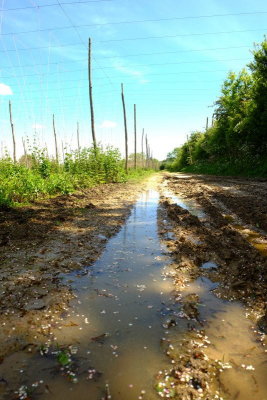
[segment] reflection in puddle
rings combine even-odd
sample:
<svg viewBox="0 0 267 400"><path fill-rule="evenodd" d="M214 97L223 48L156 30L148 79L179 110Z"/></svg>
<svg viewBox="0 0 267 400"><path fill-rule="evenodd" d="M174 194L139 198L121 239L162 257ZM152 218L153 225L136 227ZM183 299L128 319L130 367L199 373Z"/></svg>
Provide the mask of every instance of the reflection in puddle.
<svg viewBox="0 0 267 400"><path fill-rule="evenodd" d="M266 235L265 237L263 233L260 233L239 224L235 224L234 227L236 229L248 240L250 244L256 248L261 254L267 257L267 240Z"/></svg>
<svg viewBox="0 0 267 400"><path fill-rule="evenodd" d="M38 399L63 400L81 399L96 400L101 398L108 399L107 386L113 399L120 400L133 400L145 394L151 399L158 398L153 388L155 373L169 363L159 345L163 330L160 312L163 302L169 301L170 293L173 287L169 279L163 280L161 274L168 258L163 254L164 249L157 235L157 218L158 192L146 191L136 204L128 221L119 233L109 241L102 257L89 268L63 276L64 283L71 285L77 298L72 301L70 310L67 310L61 329L56 330L53 347L56 351L56 342L68 350L61 349L56 355L51 354L51 348L47 355L18 353L6 358L0 368L0 375L16 390L24 384L39 382L39 394ZM68 367L70 348L76 353L70 355L72 362ZM74 375L65 372L68 368Z"/></svg>
<svg viewBox="0 0 267 400"><path fill-rule="evenodd" d="M203 263L200 267L203 269L209 269L207 270L213 269L217 269L218 267L219 266L215 263L211 261Z"/></svg>
<svg viewBox="0 0 267 400"><path fill-rule="evenodd" d="M205 325L205 332L212 344L206 348L205 352L209 358L216 360L221 360L225 363L228 363L233 367L224 371L221 375L221 388L228 394L229 399L252 400L262 400L267 399L266 368L267 358L262 346L258 344L251 328L251 323L245 316L244 308L240 303L235 301L231 302L216 297L212 292L217 285L206 278L201 277L194 282L189 284L184 293L184 296L193 293L198 295L201 306L199 307L200 315L200 319L207 321Z"/></svg>
<svg viewBox="0 0 267 400"><path fill-rule="evenodd" d="M167 189L163 191L163 195L169 199L171 199L172 203L174 203L180 207L183 208L188 211L193 215L197 217L201 220L205 219L207 216L201 207L197 203L195 200L177 196L172 192Z"/></svg>
<svg viewBox="0 0 267 400"><path fill-rule="evenodd" d="M250 331L250 322L246 319L244 309L239 303L219 299L212 292L219 285L203 277L191 283L175 298L171 297L173 286L168 278L173 276L168 265L172 263L157 235L157 216L158 192L146 191L136 204L129 219L120 232L107 243L107 247L100 259L87 269L63 276L63 281L71 286L77 297L71 303L70 309L66 310L61 326L56 329L51 315L51 339L47 341L49 348L43 347L37 352L33 345L4 359L0 367L0 375L5 387L13 392L21 387L21 399L26 399L23 395L23 390L35 390L31 399L50 400L72 400L80 399L97 400L104 399L126 400L142 399L156 400L158 396L153 387L155 374L160 370L168 369L170 364L160 347L161 337L169 335L177 349L181 344L181 339L187 330L190 318L195 318L200 321L206 321L205 330L212 344L205 350L211 359L219 359L230 363L232 368L221 373L222 391L229 393L229 399L256 400L267 399L265 375L266 356ZM202 265L203 269L216 268L216 264L210 261ZM14 397L9 394L4 398L9 400Z"/></svg>

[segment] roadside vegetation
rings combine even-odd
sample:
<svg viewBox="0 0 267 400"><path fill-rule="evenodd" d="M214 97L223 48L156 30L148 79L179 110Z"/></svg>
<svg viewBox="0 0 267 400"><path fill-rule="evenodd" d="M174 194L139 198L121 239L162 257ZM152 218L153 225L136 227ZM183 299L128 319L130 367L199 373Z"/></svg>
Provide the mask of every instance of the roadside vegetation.
<svg viewBox="0 0 267 400"><path fill-rule="evenodd" d="M254 59L248 66L248 70L244 69L238 74L230 72L223 84L220 96L215 103L212 125L204 131L194 131L186 142L169 153L166 160L162 163L161 168L173 171L182 171L211 174L267 177L267 42L266 38L260 45L256 45L253 53Z"/></svg>
<svg viewBox="0 0 267 400"><path fill-rule="evenodd" d="M8 207L16 205L20 203L31 202L40 197L49 196L53 196L59 194L68 194L80 189L92 187L98 184L125 182L129 180L137 180L152 172L157 166L156 160L149 160L143 168L140 167L129 169L128 175L125 173L123 160L118 149L111 147L106 147L98 146L95 150L94 147L77 150L72 151L66 154L62 163L58 163L47 155L47 150L34 147L31 153L23 156L16 164L8 155L4 158L0 160L0 207Z"/></svg>

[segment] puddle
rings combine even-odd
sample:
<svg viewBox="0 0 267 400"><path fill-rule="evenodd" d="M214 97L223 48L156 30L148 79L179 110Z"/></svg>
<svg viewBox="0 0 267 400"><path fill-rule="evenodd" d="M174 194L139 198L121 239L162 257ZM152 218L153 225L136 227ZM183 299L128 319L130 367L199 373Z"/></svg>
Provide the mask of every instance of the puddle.
<svg viewBox="0 0 267 400"><path fill-rule="evenodd" d="M197 315L199 320L206 320L204 328L211 343L205 351L210 358L229 362L232 368L221 373L221 389L229 394L229 399L256 400L267 400L267 392L265 375L266 355L261 347L255 340L250 321L246 318L244 306L237 302L230 302L217 297L212 293L219 285L203 277L187 285L176 303L173 297L172 273L169 266L172 262L158 236L157 213L159 194L154 191L146 191L136 204L127 222L118 234L110 239L103 254L91 267L62 276L65 283L71 286L76 296L57 329L51 316L51 336L47 341L49 348L42 347L39 352L31 346L4 359L0 367L0 396L6 388L9 392L3 399L75 400L79 399L98 400L102 399L127 400L143 399L154 400L159 398L154 389L155 377L159 370L169 369L170 364L160 345L163 336L172 336L172 342L177 347L181 345L181 338L188 330L188 319L184 318L185 314ZM203 269L217 268L215 262L209 261L202 265ZM27 394L26 387L34 391L32 396ZM20 397L12 395L20 388ZM171 332L166 332L166 319L170 321L167 325ZM181 311L181 303L187 298ZM172 318L176 320L174 325Z"/></svg>
<svg viewBox="0 0 267 400"><path fill-rule="evenodd" d="M201 265L200 268L208 270L215 269L219 268L217 267L219 266L215 263L211 261L207 262L206 262Z"/></svg>
<svg viewBox="0 0 267 400"><path fill-rule="evenodd" d="M253 246L264 256L267 257L267 237L265 232L255 227L249 225L245 225L237 215L233 213L220 201L216 199L211 199L210 197L210 202L218 208L223 212L223 216L235 229L239 231L242 236Z"/></svg>
<svg viewBox="0 0 267 400"><path fill-rule="evenodd" d="M267 240L266 235L265 237L263 233L260 233L239 224L236 224L232 226L239 231L251 245L255 247L263 256L267 257Z"/></svg>
<svg viewBox="0 0 267 400"><path fill-rule="evenodd" d="M43 400L84 399L93 400L110 398L105 388L107 383L112 398L118 400L132 400L141 397L146 393L146 398L158 399L153 387L155 373L169 363L160 347L160 340L164 332L160 312L163 302L168 302L173 287L170 279L161 277L163 268L171 260L164 254L165 250L158 237L157 219L158 193L153 191L146 191L136 204L128 221L118 234L109 241L102 257L86 270L75 272L64 276L65 283L71 285L77 298L73 300L60 329L54 331L55 337L53 341L54 350L57 344L74 347L76 354L70 355L74 365L68 369L74 372L74 378L64 376L65 350L57 355L50 354L42 356L38 354L32 355L21 351L6 358L0 367L0 375L14 390L24 385L38 384L36 398ZM60 356L62 371L57 358Z"/></svg>
<svg viewBox="0 0 267 400"><path fill-rule="evenodd" d="M194 200L175 195L172 191L166 189L162 192L164 196L171 200L171 202L190 212L193 215L197 217L201 220L206 219L207 215L203 210L199 204Z"/></svg>
<svg viewBox="0 0 267 400"><path fill-rule="evenodd" d="M227 399L254 400L263 400L267 399L266 367L267 363L266 353L263 348L257 341L250 322L246 317L246 312L243 306L238 301L229 301L221 299L214 295L213 290L217 288L217 284L212 282L208 278L201 277L186 287L183 293L183 297L193 294L197 295L199 299L199 316L200 320L206 320L205 327L205 332L211 345L206 348L205 352L209 358L216 360L220 360L224 363L228 363L232 368L226 369L220 376L222 390L227 393Z"/></svg>

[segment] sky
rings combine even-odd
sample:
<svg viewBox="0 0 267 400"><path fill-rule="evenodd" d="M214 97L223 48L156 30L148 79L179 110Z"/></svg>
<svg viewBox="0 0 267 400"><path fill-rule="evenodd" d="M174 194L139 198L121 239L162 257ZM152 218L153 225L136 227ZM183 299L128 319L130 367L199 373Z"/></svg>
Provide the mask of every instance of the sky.
<svg viewBox="0 0 267 400"><path fill-rule="evenodd" d="M193 131L205 129L207 116L211 122L215 100L220 94L221 87L229 71L238 72L252 60L254 44L262 42L267 29L267 2L260 0L169 0L0 0L0 156L6 148L11 154L12 144L8 104L11 100L18 155L23 155L22 137L32 146L34 139L40 147L47 146L50 154L54 154L52 117L54 113L60 150L77 148L77 122L79 122L80 140L82 146L91 146L91 138L87 59L88 55L88 37L92 39L92 72L96 138L103 144L118 147L124 156L124 134L122 105L120 90L123 82L126 105L130 154L134 147L134 133L133 110L136 103L137 115L137 150L141 152L141 136L144 129L154 156L162 161L173 148L180 146Z"/></svg>

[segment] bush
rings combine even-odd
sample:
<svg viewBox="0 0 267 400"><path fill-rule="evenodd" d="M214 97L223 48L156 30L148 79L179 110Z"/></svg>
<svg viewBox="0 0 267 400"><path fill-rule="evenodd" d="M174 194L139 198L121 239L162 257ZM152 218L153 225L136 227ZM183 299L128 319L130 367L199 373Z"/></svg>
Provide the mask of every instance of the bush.
<svg viewBox="0 0 267 400"><path fill-rule="evenodd" d="M101 183L122 182L126 180L125 174L121 157L119 151L111 147L104 148L99 146L96 149L92 148L85 148L79 152L75 151L67 154L63 165L59 165L47 157L44 150L39 150L35 147L31 156L29 156L26 163L24 159L19 163L15 164L9 158L0 160L0 206L5 207L9 207L15 203L32 201L42 195L68 194L79 188L86 188Z"/></svg>

